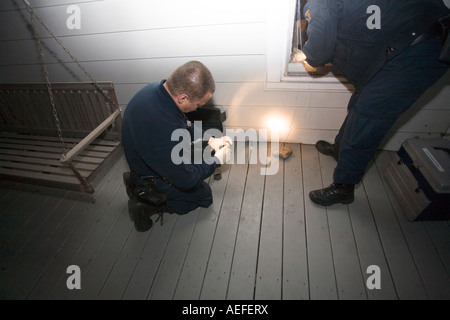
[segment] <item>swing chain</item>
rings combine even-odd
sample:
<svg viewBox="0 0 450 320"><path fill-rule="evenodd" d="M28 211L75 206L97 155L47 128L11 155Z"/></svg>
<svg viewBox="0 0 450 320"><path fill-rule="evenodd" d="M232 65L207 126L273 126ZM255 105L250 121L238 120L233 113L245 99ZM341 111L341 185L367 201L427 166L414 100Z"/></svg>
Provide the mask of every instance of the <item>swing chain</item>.
<svg viewBox="0 0 450 320"><path fill-rule="evenodd" d="M42 46L36 25L34 19L37 19L40 23L47 31L65 52L69 55L72 60L83 72L90 80L94 86L105 98L108 103L114 108L116 107L114 101L102 90L97 82L93 77L72 53L69 49L65 47L61 41L56 35L54 31L48 26L34 10L28 0L23 0L31 16L33 27L34 36L37 44L45 78L47 85L53 110L53 113L58 131L58 135L62 144L64 153L62 157L65 158L65 146L62 134L60 123L57 112L51 89L51 85L45 62Z"/></svg>
<svg viewBox="0 0 450 320"><path fill-rule="evenodd" d="M28 10L30 14L33 28L33 35L35 39L38 50L40 61L43 69L43 73L46 83L46 85L52 108L58 135L63 151L62 158L65 158L66 153L66 149L61 127L60 121L58 115L54 98L48 72L46 65L43 51L42 44L39 37L35 21L36 16L34 11L31 7L27 1L25 1Z"/></svg>
<svg viewBox="0 0 450 320"><path fill-rule="evenodd" d="M61 40L57 37L55 33L42 19L34 10L28 0L23 0L25 3L29 12L34 16L47 31L63 50L69 55L72 60L83 72L89 79L96 88L105 98L112 106L114 103L110 97L101 89L97 82L93 77L79 61L71 52L68 48L64 46Z"/></svg>

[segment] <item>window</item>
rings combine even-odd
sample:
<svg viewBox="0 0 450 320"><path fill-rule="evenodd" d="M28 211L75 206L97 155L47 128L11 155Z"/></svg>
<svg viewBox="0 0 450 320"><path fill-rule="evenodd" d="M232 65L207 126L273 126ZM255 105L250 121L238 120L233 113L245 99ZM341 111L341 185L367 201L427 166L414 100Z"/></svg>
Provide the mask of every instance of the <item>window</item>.
<svg viewBox="0 0 450 320"><path fill-rule="evenodd" d="M293 53L296 49L301 49L307 38L306 31L307 25L303 15L303 8L306 0L290 0L286 1L269 1L268 34L267 70L266 89L271 90L287 90L291 89L300 90L339 91L348 91L353 89L346 79L334 68L330 65L318 68L314 68L305 64L291 61Z"/></svg>
<svg viewBox="0 0 450 320"><path fill-rule="evenodd" d="M302 50L303 46L308 39L307 32L307 22L304 16L304 5L306 2L306 0L297 0L296 3L294 23L294 28L292 34L292 41L291 58L287 66L287 75L295 76L299 76L304 75L308 73L312 76L331 76L330 74L337 76L341 76L340 75L339 71L334 68L330 65L315 68L307 64L293 62L292 58L297 50Z"/></svg>

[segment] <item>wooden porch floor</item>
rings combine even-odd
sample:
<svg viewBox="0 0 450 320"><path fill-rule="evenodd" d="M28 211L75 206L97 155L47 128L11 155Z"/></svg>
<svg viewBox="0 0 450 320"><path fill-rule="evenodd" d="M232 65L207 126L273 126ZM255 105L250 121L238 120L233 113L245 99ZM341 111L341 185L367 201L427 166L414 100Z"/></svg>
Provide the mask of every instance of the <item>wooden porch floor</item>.
<svg viewBox="0 0 450 320"><path fill-rule="evenodd" d="M261 164L237 164L225 166L221 180L210 180L215 202L209 208L196 210L184 216L165 214L162 227L158 222L146 233L137 233L128 217L126 192L122 180L122 172L128 170L123 155L110 171L95 183L96 192L95 203L78 199L78 195L71 192L23 185L19 187L3 182L0 188L0 224L1 254L0 299L132 299L219 300L384 299L450 299L450 227L448 222L408 222L381 174L393 155L388 152L380 152L371 165L362 183L357 186L355 202L349 205L337 205L327 208L317 206L308 199L308 192L330 184L335 162L332 158L319 155L313 146L292 144L293 154L287 161L281 161L278 174L265 176L260 174ZM81 271L81 290L68 290L66 283L68 278L67 267L78 265ZM380 268L381 289L369 289L365 283L372 274L367 268L374 265Z"/></svg>

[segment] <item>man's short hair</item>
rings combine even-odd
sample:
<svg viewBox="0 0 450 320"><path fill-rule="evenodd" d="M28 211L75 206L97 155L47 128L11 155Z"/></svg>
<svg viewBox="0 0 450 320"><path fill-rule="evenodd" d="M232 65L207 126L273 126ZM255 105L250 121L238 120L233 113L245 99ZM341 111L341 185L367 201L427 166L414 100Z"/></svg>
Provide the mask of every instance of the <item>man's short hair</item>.
<svg viewBox="0 0 450 320"><path fill-rule="evenodd" d="M166 83L171 94L176 96L182 94L188 95L190 102L195 101L203 98L208 92L213 93L215 92L215 81L209 69L205 65L198 61L190 61L177 68L169 77Z"/></svg>

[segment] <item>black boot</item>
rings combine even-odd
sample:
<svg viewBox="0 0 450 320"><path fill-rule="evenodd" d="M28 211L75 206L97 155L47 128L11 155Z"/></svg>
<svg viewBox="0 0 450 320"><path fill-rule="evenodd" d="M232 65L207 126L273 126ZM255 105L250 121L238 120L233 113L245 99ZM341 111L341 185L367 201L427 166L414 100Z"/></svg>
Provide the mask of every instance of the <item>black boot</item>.
<svg viewBox="0 0 450 320"><path fill-rule="evenodd" d="M325 141L321 140L316 143L316 149L321 153L328 156L332 156L336 161L338 161L339 149L339 144L337 143L331 144Z"/></svg>
<svg viewBox="0 0 450 320"><path fill-rule="evenodd" d="M157 206L144 203L140 201L135 198L131 198L128 202L128 209L130 218L134 223L135 229L139 232L145 232L149 230L153 225L152 215L160 215L156 221L160 218L162 223L162 216L165 211L165 206L161 205L162 206Z"/></svg>
<svg viewBox="0 0 450 320"><path fill-rule="evenodd" d="M124 172L123 175L123 180L126 187L126 191L129 198L132 198L135 188L134 181L134 177L132 173L130 172Z"/></svg>
<svg viewBox="0 0 450 320"><path fill-rule="evenodd" d="M354 199L354 184L344 184L332 183L329 187L322 189L311 191L309 194L311 200L316 203L323 206L330 206L337 203L348 204L352 203Z"/></svg>

